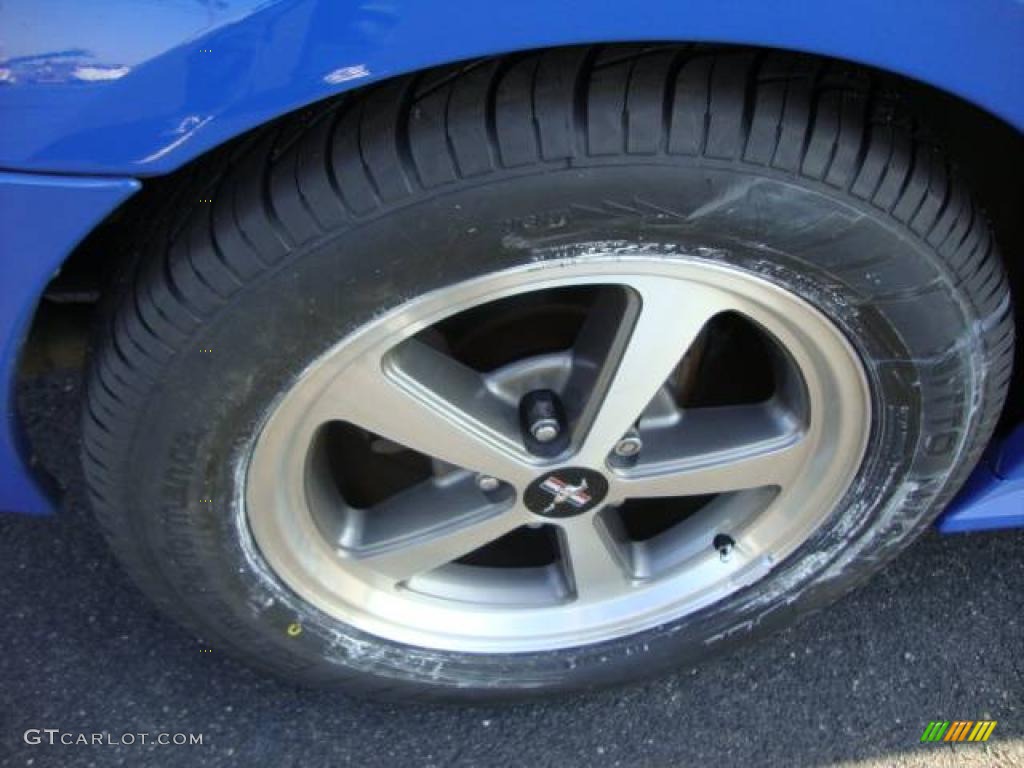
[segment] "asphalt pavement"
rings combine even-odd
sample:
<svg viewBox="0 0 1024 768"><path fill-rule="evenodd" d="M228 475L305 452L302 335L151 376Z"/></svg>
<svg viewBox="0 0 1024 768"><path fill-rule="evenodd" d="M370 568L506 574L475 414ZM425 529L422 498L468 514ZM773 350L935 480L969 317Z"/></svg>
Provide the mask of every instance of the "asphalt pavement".
<svg viewBox="0 0 1024 768"><path fill-rule="evenodd" d="M382 705L348 698L341 692L301 689L267 679L209 648L154 610L113 561L89 514L77 462L78 376L63 372L33 379L21 394L30 434L40 459L67 489L58 516L46 520L0 514L0 766L357 766L361 768L419 766L558 766L881 766L1024 765L1024 532L925 537L865 587L833 606L766 640L643 685L557 700L484 707ZM26 743L25 731L50 728L72 735L106 733L106 741L127 741L122 734L202 734L202 745L94 744ZM988 744L921 744L920 737L929 720L998 720Z"/></svg>

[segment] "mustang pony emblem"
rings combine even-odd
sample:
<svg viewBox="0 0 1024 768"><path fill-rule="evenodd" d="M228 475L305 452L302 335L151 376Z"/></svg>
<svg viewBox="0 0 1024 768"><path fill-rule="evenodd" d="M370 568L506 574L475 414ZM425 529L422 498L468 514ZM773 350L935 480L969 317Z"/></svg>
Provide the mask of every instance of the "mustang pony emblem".
<svg viewBox="0 0 1024 768"><path fill-rule="evenodd" d="M548 513L552 511L559 505L567 501L577 508L581 508L587 505L591 500L591 495L587 493L588 485L586 478L582 479L580 483L576 485L568 484L557 477L553 476L544 480L540 487L554 496L552 502L544 509L543 513Z"/></svg>

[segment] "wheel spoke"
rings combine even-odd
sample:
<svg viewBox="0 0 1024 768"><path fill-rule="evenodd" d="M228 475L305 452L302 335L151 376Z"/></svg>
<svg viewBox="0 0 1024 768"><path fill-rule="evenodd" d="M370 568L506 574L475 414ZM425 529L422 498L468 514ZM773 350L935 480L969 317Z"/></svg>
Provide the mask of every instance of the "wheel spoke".
<svg viewBox="0 0 1024 768"><path fill-rule="evenodd" d="M567 561L577 599L590 601L622 593L629 585L626 568L619 549L607 529L598 518L588 515L565 520L560 523L563 555Z"/></svg>
<svg viewBox="0 0 1024 768"><path fill-rule="evenodd" d="M679 427L645 444L645 452L654 456L651 460L621 475L616 481L618 493L631 498L702 495L769 486L787 487L806 464L808 443L801 428L783 411L769 405L698 409L686 413Z"/></svg>
<svg viewBox="0 0 1024 768"><path fill-rule="evenodd" d="M400 345L400 353L387 362L371 357L353 363L336 379L322 396L316 415L323 420L344 420L403 446L459 467L491 476L520 487L530 482L534 470L522 446L515 411L490 394L478 373L415 339Z"/></svg>
<svg viewBox="0 0 1024 768"><path fill-rule="evenodd" d="M478 517L474 519L431 530L409 538L392 542L389 546L352 556L349 562L358 563L357 567L386 578L395 583L402 583L417 575L450 563L497 539L523 525L530 518L528 513L523 507L516 506L482 519Z"/></svg>
<svg viewBox="0 0 1024 768"><path fill-rule="evenodd" d="M585 465L602 466L614 445L633 425L713 316L732 307L728 296L713 289L676 280L638 279L629 284L640 297L638 310L624 313L623 322L633 322L629 333L620 332L610 351L599 375L588 413L584 415L583 424L588 425L579 453L579 461Z"/></svg>

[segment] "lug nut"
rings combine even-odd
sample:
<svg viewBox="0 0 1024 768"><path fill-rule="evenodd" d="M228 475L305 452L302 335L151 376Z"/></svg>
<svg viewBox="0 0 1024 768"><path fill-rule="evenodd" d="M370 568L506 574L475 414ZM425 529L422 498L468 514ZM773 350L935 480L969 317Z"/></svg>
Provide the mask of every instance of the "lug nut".
<svg viewBox="0 0 1024 768"><path fill-rule="evenodd" d="M641 451L643 444L638 432L635 428L632 429L623 436L614 447L614 452L616 456L624 458L636 457Z"/></svg>
<svg viewBox="0 0 1024 768"><path fill-rule="evenodd" d="M713 547L718 551L721 562L725 563L730 560L735 546L735 542L730 536L723 534L717 534L713 541Z"/></svg>
<svg viewBox="0 0 1024 768"><path fill-rule="evenodd" d="M554 419L542 419L533 423L530 428L531 434L538 442L545 443L549 443L557 438L560 432L558 422Z"/></svg>
<svg viewBox="0 0 1024 768"><path fill-rule="evenodd" d="M525 446L529 452L537 456L554 457L565 451L569 445L569 436L568 421L563 407L557 393L549 389L531 390L520 399L519 408L520 425Z"/></svg>
<svg viewBox="0 0 1024 768"><path fill-rule="evenodd" d="M482 475L477 475L476 482L478 489L483 492L487 493L495 491L500 487L501 483L496 477L480 474Z"/></svg>

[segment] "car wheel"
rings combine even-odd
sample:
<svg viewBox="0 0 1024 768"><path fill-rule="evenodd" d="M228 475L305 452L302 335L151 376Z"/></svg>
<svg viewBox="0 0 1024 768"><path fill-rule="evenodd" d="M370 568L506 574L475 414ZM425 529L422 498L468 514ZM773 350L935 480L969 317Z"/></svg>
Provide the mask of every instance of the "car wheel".
<svg viewBox="0 0 1024 768"><path fill-rule="evenodd" d="M571 690L627 681L685 663L825 605L881 567L927 526L964 480L993 430L1009 379L1013 332L1007 283L987 226L943 155L930 144L886 84L853 67L789 55L698 48L613 46L556 50L491 59L399 79L294 116L208 158L193 169L110 299L87 383L83 460L97 515L123 563L153 599L216 646L290 679L384 696L473 698Z"/></svg>

